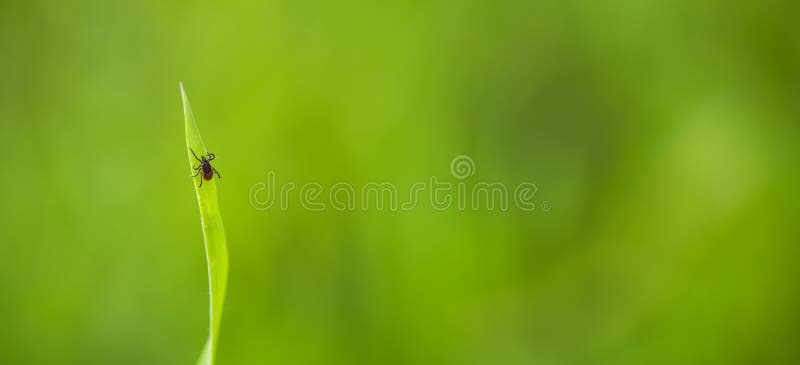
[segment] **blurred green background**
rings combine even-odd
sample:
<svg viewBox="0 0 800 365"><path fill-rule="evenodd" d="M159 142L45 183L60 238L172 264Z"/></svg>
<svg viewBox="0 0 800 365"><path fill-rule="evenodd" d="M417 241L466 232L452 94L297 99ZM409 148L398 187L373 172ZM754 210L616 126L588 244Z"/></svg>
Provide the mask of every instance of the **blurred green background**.
<svg viewBox="0 0 800 365"><path fill-rule="evenodd" d="M205 142L218 157L220 202L228 236L231 272L218 356L219 364L784 364L800 362L799 224L800 147L800 5L795 1L436 1L378 3L367 1L2 1L0 7L0 364L193 364L207 335L207 279L197 205L187 167L178 81L184 81ZM407 212L355 211L255 210L248 201L249 188L274 170L279 182L392 182L402 190L433 175L448 181L451 158L469 154L477 168L471 181L532 182L539 188L534 200L552 202L551 212L433 210L428 204Z"/></svg>

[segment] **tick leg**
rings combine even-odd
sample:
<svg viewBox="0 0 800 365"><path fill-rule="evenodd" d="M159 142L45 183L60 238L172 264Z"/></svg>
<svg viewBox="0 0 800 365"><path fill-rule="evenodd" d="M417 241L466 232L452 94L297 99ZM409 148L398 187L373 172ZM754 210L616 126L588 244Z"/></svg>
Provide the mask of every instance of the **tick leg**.
<svg viewBox="0 0 800 365"><path fill-rule="evenodd" d="M200 180L200 184L199 184L198 188L201 188L203 184L203 180L205 179L201 178Z"/></svg>
<svg viewBox="0 0 800 365"><path fill-rule="evenodd" d="M215 155L212 153L207 153L208 159L208 161L210 161L214 159L215 159Z"/></svg>
<svg viewBox="0 0 800 365"><path fill-rule="evenodd" d="M189 150L192 152L192 153L195 159L202 163L202 160L199 158L198 157L192 149Z"/></svg>
<svg viewBox="0 0 800 365"><path fill-rule="evenodd" d="M217 169L215 167L214 171L218 177L219 178L221 179L221 177Z"/></svg>
<svg viewBox="0 0 800 365"><path fill-rule="evenodd" d="M190 176L192 177L196 177L200 174L201 170L200 169L196 169L197 172L193 175Z"/></svg>

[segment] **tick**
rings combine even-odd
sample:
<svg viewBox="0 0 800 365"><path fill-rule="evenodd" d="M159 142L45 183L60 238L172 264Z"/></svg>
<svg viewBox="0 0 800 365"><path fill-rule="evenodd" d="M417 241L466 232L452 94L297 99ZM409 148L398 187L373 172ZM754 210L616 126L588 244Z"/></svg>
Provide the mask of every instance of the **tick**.
<svg viewBox="0 0 800 365"><path fill-rule="evenodd" d="M215 159L215 155L212 153L208 153L198 158L198 157L194 151L190 149L195 159L196 159L200 162L199 166L192 168L197 172L191 177L195 177L201 174L203 174L198 187L202 187L203 180L211 180L216 172L217 177L221 178L219 172L209 162Z"/></svg>

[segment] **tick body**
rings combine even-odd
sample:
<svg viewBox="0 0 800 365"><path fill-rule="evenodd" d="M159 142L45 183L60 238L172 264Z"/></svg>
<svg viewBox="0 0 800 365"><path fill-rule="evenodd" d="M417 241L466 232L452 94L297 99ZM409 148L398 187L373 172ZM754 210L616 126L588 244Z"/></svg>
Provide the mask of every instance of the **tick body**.
<svg viewBox="0 0 800 365"><path fill-rule="evenodd" d="M219 173L209 162L215 159L215 155L212 153L208 153L205 155L201 155L199 158L194 151L190 149L195 159L201 164L193 168L196 173L191 177L195 177L202 174L198 187L202 187L203 180L211 180L215 173L219 179L221 177Z"/></svg>

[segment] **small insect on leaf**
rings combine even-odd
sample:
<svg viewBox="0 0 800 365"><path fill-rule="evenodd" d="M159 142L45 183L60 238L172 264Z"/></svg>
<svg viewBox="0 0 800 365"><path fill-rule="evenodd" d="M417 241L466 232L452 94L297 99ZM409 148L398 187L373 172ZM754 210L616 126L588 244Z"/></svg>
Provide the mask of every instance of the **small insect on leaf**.
<svg viewBox="0 0 800 365"><path fill-rule="evenodd" d="M199 132L185 91L181 83L181 90L185 120L185 133L188 158L190 168L195 177L199 174L203 175L200 180L201 185L195 185L195 190L198 201L207 262L210 306L209 311L209 330L208 337L197 363L199 365L213 365L217 347L219 332L225 297L228 272L228 254L225 234L217 197L216 182L213 178L214 173L219 177L219 173L210 163L215 157L213 153L207 153L199 157L194 151L207 151ZM201 189L202 181L208 181L207 185ZM194 166L199 161L201 166Z"/></svg>

